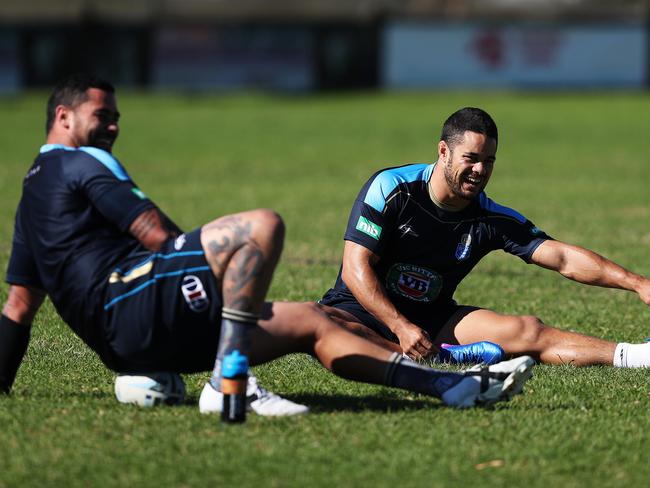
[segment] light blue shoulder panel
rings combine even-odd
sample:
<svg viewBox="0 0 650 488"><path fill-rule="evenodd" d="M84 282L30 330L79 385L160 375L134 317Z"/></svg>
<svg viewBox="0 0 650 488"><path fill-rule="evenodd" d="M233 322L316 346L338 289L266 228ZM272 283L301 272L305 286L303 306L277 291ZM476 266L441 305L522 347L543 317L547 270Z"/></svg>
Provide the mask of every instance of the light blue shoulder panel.
<svg viewBox="0 0 650 488"><path fill-rule="evenodd" d="M516 211L508 207L503 206L496 203L492 200L483 192L480 195L480 203L481 207L491 212L497 213L509 216L517 220L522 223L525 223L527 219L523 215Z"/></svg>
<svg viewBox="0 0 650 488"><path fill-rule="evenodd" d="M104 150L98 148L85 146L78 149L90 155L96 159L112 172L120 181L129 181L131 180L125 169L122 166L111 154Z"/></svg>
<svg viewBox="0 0 650 488"><path fill-rule="evenodd" d="M414 164L396 168L388 169L377 174L367 191L364 202L372 207L379 212L383 212L387 198L396 187L402 183L408 183L419 180L427 180L430 176L433 165L419 164Z"/></svg>
<svg viewBox="0 0 650 488"><path fill-rule="evenodd" d="M60 144L46 144L42 146L41 147L39 152L42 154L53 150L57 150L62 149L60 150L74 151L77 149Z"/></svg>
<svg viewBox="0 0 650 488"><path fill-rule="evenodd" d="M65 146L61 144L45 144L39 149L41 154L50 151L60 149L68 151L75 151L80 150L92 156L111 171L120 181L129 181L131 180L126 171L118 161L111 154L104 150L98 148L83 146L85 147L75 148Z"/></svg>

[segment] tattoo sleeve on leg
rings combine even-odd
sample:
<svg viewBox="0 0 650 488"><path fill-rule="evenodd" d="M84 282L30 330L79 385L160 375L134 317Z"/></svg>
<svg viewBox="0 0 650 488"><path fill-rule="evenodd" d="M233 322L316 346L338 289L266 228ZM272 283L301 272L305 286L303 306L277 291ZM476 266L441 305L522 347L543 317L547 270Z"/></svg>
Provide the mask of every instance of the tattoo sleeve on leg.
<svg viewBox="0 0 650 488"><path fill-rule="evenodd" d="M233 309L250 312L260 312L254 308L260 307L263 298L262 294L267 290L260 290L257 281L264 277L265 264L266 260L263 251L252 236L252 223L235 216L228 216L209 224L205 227L205 231L220 230L224 234L207 242L207 257L218 280L222 281L222 291L225 306Z"/></svg>
<svg viewBox="0 0 650 488"><path fill-rule="evenodd" d="M228 263L228 257L234 250L231 245L231 241L227 236L223 236L221 243L214 240L208 242L208 252L206 257L212 266L213 271L215 275L220 281L223 276L226 266Z"/></svg>
<svg viewBox="0 0 650 488"><path fill-rule="evenodd" d="M207 255L208 261L212 264L214 272L218 279L222 279L229 262L233 254L240 248L250 241L251 227L251 222L243 222L241 218L237 216L227 216L204 226L204 231L218 230L222 231L223 235L209 241L207 245L208 251Z"/></svg>
<svg viewBox="0 0 650 488"><path fill-rule="evenodd" d="M264 264L264 256L261 250L253 240L249 244L245 245L237 252L233 258L234 272L232 277L232 283L228 292L234 293L238 293L253 280L261 276Z"/></svg>

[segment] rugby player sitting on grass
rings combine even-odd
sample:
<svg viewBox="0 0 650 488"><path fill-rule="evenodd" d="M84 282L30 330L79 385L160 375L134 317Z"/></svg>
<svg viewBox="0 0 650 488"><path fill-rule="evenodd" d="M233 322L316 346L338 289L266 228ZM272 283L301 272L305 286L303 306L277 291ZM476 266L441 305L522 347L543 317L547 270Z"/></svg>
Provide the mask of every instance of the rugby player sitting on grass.
<svg viewBox="0 0 650 488"><path fill-rule="evenodd" d="M441 398L448 405L459 407L490 404L518 394L531 374L532 358L524 357L463 372L437 371L415 363L341 328L314 304L263 302L282 248L284 229L280 216L269 210L255 210L222 217L188 233L183 233L144 195L110 151L118 134L119 114L113 87L106 81L78 74L57 85L48 101L47 140L23 180L23 191L16 215L12 249L6 279L11 288L0 319L0 391L9 392L29 342L31 322L47 294L63 319L82 340L95 351L106 366L119 373L145 375L160 372L188 373L214 370L198 399L202 413L222 410L219 367L226 350L218 345L220 340L229 347L241 346L248 354L251 364L259 364L289 353L302 352L314 355L325 367L344 378L387 385ZM260 415L288 415L304 413L307 408L261 390L250 406ZM234 344L232 330L249 329L250 344Z"/></svg>
<svg viewBox="0 0 650 488"><path fill-rule="evenodd" d="M475 108L464 108L451 115L444 124L438 148L438 161L433 164L413 164L380 170L366 182L353 205L346 232L342 267L334 287L319 301L337 321L358 334L414 358L427 357L450 344L466 344L478 341L490 341L499 345L510 355L527 354L547 364L610 365L622 367L650 367L650 343L634 344L616 343L548 326L537 317L501 314L487 309L456 304L453 295L459 283L485 255L494 250L501 249L530 263L555 271L577 282L632 291L646 304L650 305L650 280L627 270L592 251L552 239L518 212L495 203L484 192L495 165L498 139L496 124L485 111ZM481 361L482 349L476 348L477 355L465 354L467 361Z"/></svg>

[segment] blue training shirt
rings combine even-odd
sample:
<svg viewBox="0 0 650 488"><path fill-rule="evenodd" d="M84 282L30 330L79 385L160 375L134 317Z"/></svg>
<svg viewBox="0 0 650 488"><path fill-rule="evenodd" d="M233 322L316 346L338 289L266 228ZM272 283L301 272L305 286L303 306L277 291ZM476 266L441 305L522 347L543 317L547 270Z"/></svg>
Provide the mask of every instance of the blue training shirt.
<svg viewBox="0 0 650 488"><path fill-rule="evenodd" d="M105 281L116 263L133 252L144 250L139 242L127 231L138 214L155 206L136 186L122 166L109 152L93 147L70 148L65 146L48 144L43 146L23 181L23 192L16 214L12 250L6 277L7 283L39 288L47 292L60 315L78 335L92 346L97 343L100 328L94 326L96 309L103 298L94 289Z"/></svg>
<svg viewBox="0 0 650 488"><path fill-rule="evenodd" d="M549 237L521 214L494 202L483 192L461 211L445 210L434 204L429 195L428 184L435 164L412 164L378 171L364 185L353 205L344 238L365 247L381 258L374 269L396 307L408 317L425 318L437 304L449 304L458 285L483 256L494 250L501 249L528 262L535 249ZM339 273L335 286L326 295L334 293L354 299Z"/></svg>

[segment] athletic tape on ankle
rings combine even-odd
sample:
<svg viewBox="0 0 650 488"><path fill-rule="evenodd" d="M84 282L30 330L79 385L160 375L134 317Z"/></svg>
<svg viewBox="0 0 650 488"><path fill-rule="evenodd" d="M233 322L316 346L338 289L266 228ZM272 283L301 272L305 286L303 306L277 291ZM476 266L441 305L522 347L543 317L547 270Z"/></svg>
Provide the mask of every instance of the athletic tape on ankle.
<svg viewBox="0 0 650 488"><path fill-rule="evenodd" d="M244 323L257 324L260 317L258 315L251 313L222 307L222 318Z"/></svg>
<svg viewBox="0 0 650 488"><path fill-rule="evenodd" d="M402 360L402 355L394 351L388 360L388 364L386 368L384 379L384 384L388 386L392 386L394 374L398 366Z"/></svg>

